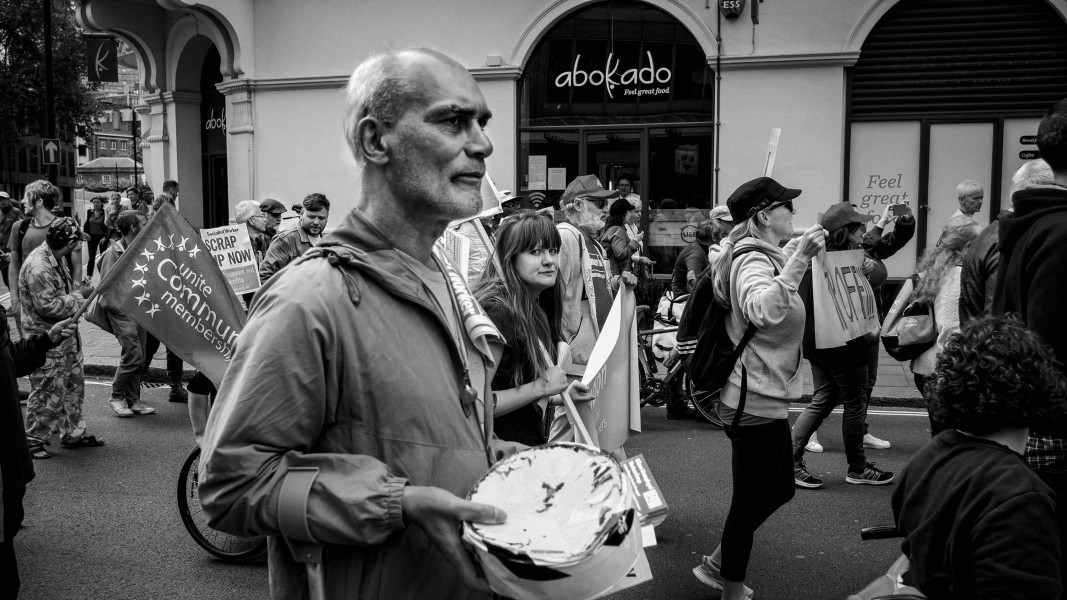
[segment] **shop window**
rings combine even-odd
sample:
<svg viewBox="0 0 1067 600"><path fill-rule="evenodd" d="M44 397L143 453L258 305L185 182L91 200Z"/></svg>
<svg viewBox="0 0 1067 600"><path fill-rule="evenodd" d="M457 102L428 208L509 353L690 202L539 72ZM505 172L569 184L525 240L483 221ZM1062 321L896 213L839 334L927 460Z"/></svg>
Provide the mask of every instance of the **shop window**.
<svg viewBox="0 0 1067 600"><path fill-rule="evenodd" d="M99 146L102 150L107 148L107 144L106 140L101 139L100 142L100 146Z"/></svg>
<svg viewBox="0 0 1067 600"><path fill-rule="evenodd" d="M110 149L112 150L116 150L117 148L117 142L113 140L110 143Z"/></svg>
<svg viewBox="0 0 1067 600"><path fill-rule="evenodd" d="M112 182L112 175L108 174L104 174L101 178L101 182L106 185L110 185Z"/></svg>
<svg viewBox="0 0 1067 600"><path fill-rule="evenodd" d="M125 141L121 141L120 145L120 149L124 151L127 150L127 142Z"/></svg>
<svg viewBox="0 0 1067 600"><path fill-rule="evenodd" d="M553 130L551 131L525 132L520 135L520 161L524 166L520 171L523 175L523 179L520 183L523 195L527 196L527 204L559 207L560 198L568 183L579 174L579 141L578 132L571 130Z"/></svg>

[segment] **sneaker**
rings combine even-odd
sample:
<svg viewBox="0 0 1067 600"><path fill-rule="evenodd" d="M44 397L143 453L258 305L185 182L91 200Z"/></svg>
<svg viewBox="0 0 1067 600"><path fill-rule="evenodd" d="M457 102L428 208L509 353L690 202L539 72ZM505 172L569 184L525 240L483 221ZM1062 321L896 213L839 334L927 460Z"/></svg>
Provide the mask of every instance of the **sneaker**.
<svg viewBox="0 0 1067 600"><path fill-rule="evenodd" d="M188 403L188 391L180 385L171 386L171 389L168 400L173 403Z"/></svg>
<svg viewBox="0 0 1067 600"><path fill-rule="evenodd" d="M846 478L846 483L856 484L883 485L891 483L894 478L894 474L890 472L880 470L874 467L874 463L868 462L861 473L857 473L850 469Z"/></svg>
<svg viewBox="0 0 1067 600"><path fill-rule="evenodd" d="M869 449L889 449L891 445L890 441L883 440L869 433L863 435L863 447Z"/></svg>
<svg viewBox="0 0 1067 600"><path fill-rule="evenodd" d="M807 471L805 464L802 463L794 468L794 480L796 486L811 489L817 489L823 487L824 482Z"/></svg>
<svg viewBox="0 0 1067 600"><path fill-rule="evenodd" d="M108 402L118 417L124 418L131 417L135 414L127 405L126 401L121 399L113 399Z"/></svg>
<svg viewBox="0 0 1067 600"><path fill-rule="evenodd" d="M721 591L723 588L723 581L719 571L721 567L713 561L710 556L703 556L700 566L694 567L693 572L696 578L702 583L712 589ZM746 586L745 591L746 598L753 598L755 592Z"/></svg>
<svg viewBox="0 0 1067 600"><path fill-rule="evenodd" d="M134 413L140 415L146 415L155 413L156 409L152 407L146 405L140 401L134 403L129 405L129 409Z"/></svg>
<svg viewBox="0 0 1067 600"><path fill-rule="evenodd" d="M805 451L813 453L820 453L824 452L824 448L819 442L817 436L817 432L813 432L810 438L808 443L805 447Z"/></svg>

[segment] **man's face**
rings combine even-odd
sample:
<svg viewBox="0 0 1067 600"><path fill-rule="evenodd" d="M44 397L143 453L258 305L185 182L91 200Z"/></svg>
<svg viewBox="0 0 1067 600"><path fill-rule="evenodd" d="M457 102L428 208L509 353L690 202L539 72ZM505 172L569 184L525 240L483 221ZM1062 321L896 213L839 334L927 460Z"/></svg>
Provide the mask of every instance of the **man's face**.
<svg viewBox="0 0 1067 600"><path fill-rule="evenodd" d="M265 224L266 228L272 230L276 230L281 221L281 217L280 213L263 212L265 219Z"/></svg>
<svg viewBox="0 0 1067 600"><path fill-rule="evenodd" d="M131 239L137 236L140 231L144 228L147 223L147 217L142 214L138 214L137 225L132 228L130 233Z"/></svg>
<svg viewBox="0 0 1067 600"><path fill-rule="evenodd" d="M393 197L410 211L438 220L450 221L476 214L482 208L481 185L485 170L484 159L492 153L493 147L483 129L491 115L482 94L467 71L422 54L413 54L409 60L408 68L416 99L394 125L385 127L382 142L388 144L390 155L385 174Z"/></svg>
<svg viewBox="0 0 1067 600"><path fill-rule="evenodd" d="M579 222L576 224L591 234L595 234L603 228L607 213L606 211L607 203L604 199L599 199L586 197L578 200L579 206Z"/></svg>
<svg viewBox="0 0 1067 600"><path fill-rule="evenodd" d="M624 197L630 194L633 190L632 182L627 179L620 179L618 182L618 190L620 195Z"/></svg>
<svg viewBox="0 0 1067 600"><path fill-rule="evenodd" d="M326 224L328 218L329 212L325 207L318 210L305 210L301 213L300 220L300 225L307 234L311 236L317 236L321 234Z"/></svg>
<svg viewBox="0 0 1067 600"><path fill-rule="evenodd" d="M979 191L961 196L959 199L960 208L962 212L968 215L972 215L978 212L982 206L984 198L984 193Z"/></svg>
<svg viewBox="0 0 1067 600"><path fill-rule="evenodd" d="M250 228L256 232L264 233L266 226L266 217L265 213L259 212L248 218L246 222Z"/></svg>
<svg viewBox="0 0 1067 600"><path fill-rule="evenodd" d="M0 213L6 214L11 211L12 205L12 201L5 197L0 197Z"/></svg>

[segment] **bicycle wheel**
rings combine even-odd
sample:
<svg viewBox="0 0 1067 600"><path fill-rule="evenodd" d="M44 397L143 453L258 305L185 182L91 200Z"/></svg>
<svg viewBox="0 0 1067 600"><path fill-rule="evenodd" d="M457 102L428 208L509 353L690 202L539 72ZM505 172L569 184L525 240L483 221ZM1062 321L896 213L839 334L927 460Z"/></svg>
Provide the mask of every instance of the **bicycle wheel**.
<svg viewBox="0 0 1067 600"><path fill-rule="evenodd" d="M265 536L241 537L228 534L210 528L207 524L207 518L200 505L198 493L198 465L200 454L200 448L196 446L190 453L181 468L177 485L177 496L179 513L183 523L195 542L209 553L226 562L237 563L251 562L265 555L267 551L267 540Z"/></svg>
<svg viewBox="0 0 1067 600"><path fill-rule="evenodd" d="M700 420L717 427L723 427L723 423L717 414L718 394L719 393L698 389L688 377L685 377L684 383L686 392Z"/></svg>

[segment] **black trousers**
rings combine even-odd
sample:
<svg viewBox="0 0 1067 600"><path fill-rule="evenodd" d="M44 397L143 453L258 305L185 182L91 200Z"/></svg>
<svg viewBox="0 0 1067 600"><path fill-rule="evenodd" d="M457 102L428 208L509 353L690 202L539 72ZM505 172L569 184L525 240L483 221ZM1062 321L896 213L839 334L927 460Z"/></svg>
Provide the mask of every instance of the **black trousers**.
<svg viewBox="0 0 1067 600"><path fill-rule="evenodd" d="M793 475L792 443L788 419L779 419L767 424L726 428L732 447L732 496L730 508L724 525L721 543L722 549L721 576L731 581L744 581L751 553L755 532L770 515L793 498L795 491Z"/></svg>
<svg viewBox="0 0 1067 600"><path fill-rule="evenodd" d="M0 543L0 575L0 600L15 600L18 596L21 585L14 547L14 539L21 526L24 516L23 501L25 486L4 486L2 499L4 511L3 520L3 539Z"/></svg>

